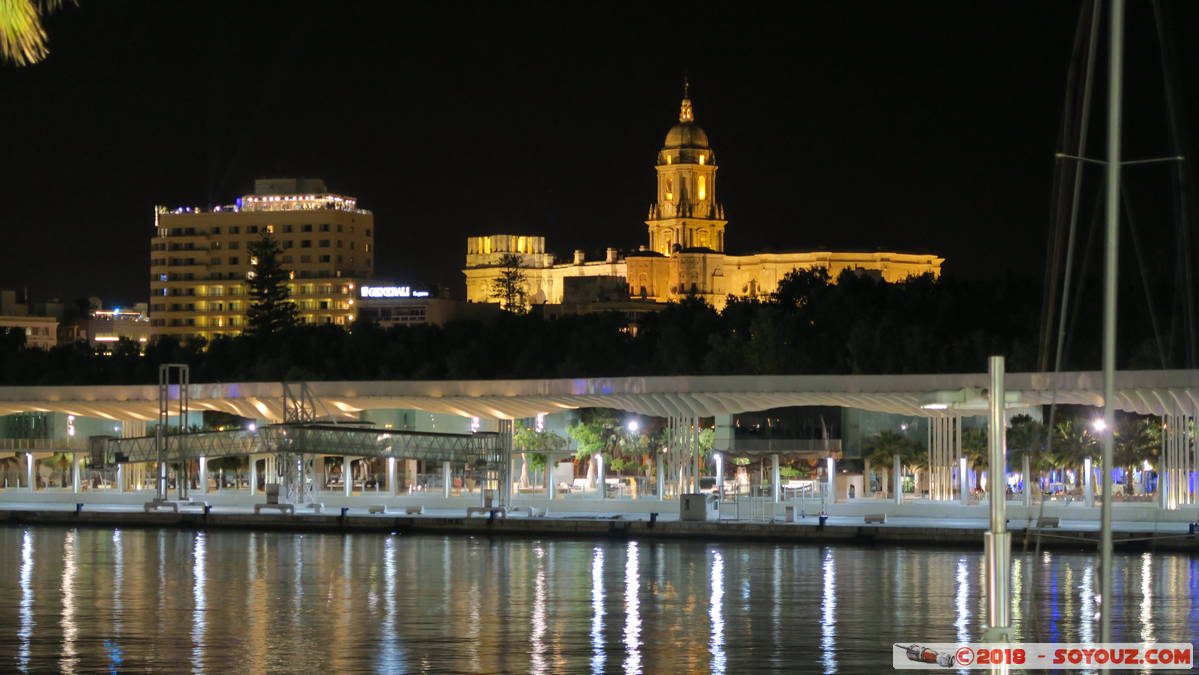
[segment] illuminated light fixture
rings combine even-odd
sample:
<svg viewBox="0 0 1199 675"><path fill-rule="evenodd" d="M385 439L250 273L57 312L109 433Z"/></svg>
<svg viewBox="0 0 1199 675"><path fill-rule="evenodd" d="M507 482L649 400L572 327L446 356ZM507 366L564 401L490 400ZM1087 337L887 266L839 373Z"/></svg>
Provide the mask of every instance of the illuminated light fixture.
<svg viewBox="0 0 1199 675"><path fill-rule="evenodd" d="M1091 426L1095 432L1100 433L1106 431L1107 427L1106 422L1104 418L1097 418L1092 421Z"/></svg>
<svg viewBox="0 0 1199 675"><path fill-rule="evenodd" d="M945 390L926 393L920 397L920 408L926 410L940 410L985 411L989 408L988 392L984 389L976 387L968 387L957 390ZM1020 391L1005 391L1004 408L1017 408L1024 407Z"/></svg>
<svg viewBox="0 0 1199 675"><path fill-rule="evenodd" d="M255 432L257 429L256 423L252 422L248 425L247 429L251 432Z"/></svg>
<svg viewBox="0 0 1199 675"><path fill-rule="evenodd" d="M635 419L629 421L626 426L630 433L637 433L639 429L639 422Z"/></svg>
<svg viewBox="0 0 1199 675"><path fill-rule="evenodd" d="M110 336L98 336L93 339L97 342L116 342L120 339L118 337Z"/></svg>

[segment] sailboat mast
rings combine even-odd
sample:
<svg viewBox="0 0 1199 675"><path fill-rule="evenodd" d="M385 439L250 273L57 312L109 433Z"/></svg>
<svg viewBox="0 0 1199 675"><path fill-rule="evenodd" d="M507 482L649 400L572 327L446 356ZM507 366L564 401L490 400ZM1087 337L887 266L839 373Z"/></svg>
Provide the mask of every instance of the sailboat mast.
<svg viewBox="0 0 1199 675"><path fill-rule="evenodd" d="M1101 643L1111 643L1111 618L1114 608L1114 599L1112 591L1112 472L1113 458L1116 349L1117 281L1121 156L1121 122L1124 0L1111 0L1107 144L1108 154L1106 165L1106 205L1104 299L1102 342L1102 359L1105 432L1102 436L1103 501L1101 511Z"/></svg>

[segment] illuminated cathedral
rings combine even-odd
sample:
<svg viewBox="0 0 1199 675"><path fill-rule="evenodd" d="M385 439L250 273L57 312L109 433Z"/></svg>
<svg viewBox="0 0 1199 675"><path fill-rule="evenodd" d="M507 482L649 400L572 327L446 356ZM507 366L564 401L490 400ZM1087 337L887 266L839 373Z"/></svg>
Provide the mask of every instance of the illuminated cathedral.
<svg viewBox="0 0 1199 675"><path fill-rule="evenodd" d="M825 268L834 280L845 270L874 275L891 282L930 273L938 277L944 258L931 254L824 251L767 252L738 255L725 254L726 217L724 207L716 199L716 158L705 131L696 123L692 102L685 91L677 123L668 132L656 162L656 200L649 207L647 219L648 244L622 255L616 248L608 248L604 260L589 261L577 250L570 261L558 262L545 249L545 237L522 235L493 235L468 238L465 274L468 302L495 302L492 283L501 273L500 261L506 256L517 256L526 283L525 294L527 304L562 304L566 277L623 277L630 298L664 303L690 296L700 297L719 310L726 304L728 296L751 297L773 294L780 280L795 269Z"/></svg>

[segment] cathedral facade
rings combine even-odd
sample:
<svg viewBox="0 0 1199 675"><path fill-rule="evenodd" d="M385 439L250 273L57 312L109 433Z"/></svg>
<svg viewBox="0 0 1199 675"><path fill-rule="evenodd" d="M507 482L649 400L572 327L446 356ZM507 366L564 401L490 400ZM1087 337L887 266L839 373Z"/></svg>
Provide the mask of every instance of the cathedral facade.
<svg viewBox="0 0 1199 675"><path fill-rule="evenodd" d="M545 249L545 238L537 236L497 235L469 238L466 264L467 300L473 302L495 302L492 285L501 272L500 259L516 255L527 283L526 294L529 304L562 303L566 276L616 276L626 278L630 297L663 303L691 296L699 297L720 310L730 297L761 297L774 293L780 280L793 270L823 267L834 280L845 270L877 276L891 282L925 274L939 275L944 259L935 255L891 252L798 251L730 255L725 253L726 212L716 197L717 162L705 131L696 124L691 100L685 95L681 105L678 123L670 129L656 161L656 199L647 212L648 243L622 257L610 247L604 261L586 261L579 250L570 262L558 263Z"/></svg>

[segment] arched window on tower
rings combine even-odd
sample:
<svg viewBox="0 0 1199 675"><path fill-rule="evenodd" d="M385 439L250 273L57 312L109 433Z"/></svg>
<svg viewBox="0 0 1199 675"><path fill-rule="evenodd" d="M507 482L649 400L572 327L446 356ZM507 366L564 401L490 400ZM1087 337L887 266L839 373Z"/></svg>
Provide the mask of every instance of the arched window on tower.
<svg viewBox="0 0 1199 675"><path fill-rule="evenodd" d="M698 179L698 187L697 191L699 200L702 201L706 199L706 177L700 176Z"/></svg>
<svg viewBox="0 0 1199 675"><path fill-rule="evenodd" d="M668 178L666 179L665 198L668 202L669 201L673 200L673 192L674 192L672 179Z"/></svg>

